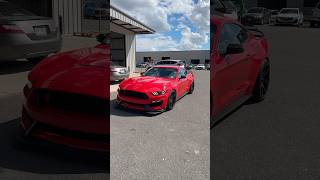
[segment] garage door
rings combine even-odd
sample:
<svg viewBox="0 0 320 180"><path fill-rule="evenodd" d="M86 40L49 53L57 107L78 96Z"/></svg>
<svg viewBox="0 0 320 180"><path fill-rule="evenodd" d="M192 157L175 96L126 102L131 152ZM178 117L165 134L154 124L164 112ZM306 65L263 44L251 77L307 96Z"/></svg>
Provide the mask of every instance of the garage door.
<svg viewBox="0 0 320 180"><path fill-rule="evenodd" d="M114 64L120 65L126 67L126 58L125 41L125 35L113 32L112 31L110 36L111 38L111 60L113 63Z"/></svg>

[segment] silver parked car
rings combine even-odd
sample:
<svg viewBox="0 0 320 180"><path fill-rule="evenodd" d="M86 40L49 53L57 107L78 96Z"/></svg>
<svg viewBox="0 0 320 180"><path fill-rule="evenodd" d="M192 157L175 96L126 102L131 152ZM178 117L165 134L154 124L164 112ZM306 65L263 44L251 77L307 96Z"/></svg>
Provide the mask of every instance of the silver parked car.
<svg viewBox="0 0 320 180"><path fill-rule="evenodd" d="M204 64L199 64L195 66L195 69L198 70L205 70L206 68Z"/></svg>
<svg viewBox="0 0 320 180"><path fill-rule="evenodd" d="M115 62L111 62L110 69L110 81L120 81L125 79L129 77L129 72L126 67L124 67L114 63Z"/></svg>
<svg viewBox="0 0 320 180"><path fill-rule="evenodd" d="M302 26L304 21L304 16L302 10L301 12L299 8L283 8L279 13L276 18L276 20L275 24L278 25L283 24L287 25L291 25Z"/></svg>
<svg viewBox="0 0 320 180"><path fill-rule="evenodd" d="M60 28L56 26L52 18L38 16L11 3L6 1L0 0L0 61L14 60L22 58L26 58L32 61L38 61L42 59L52 53L60 51L62 45L62 41L61 37Z"/></svg>

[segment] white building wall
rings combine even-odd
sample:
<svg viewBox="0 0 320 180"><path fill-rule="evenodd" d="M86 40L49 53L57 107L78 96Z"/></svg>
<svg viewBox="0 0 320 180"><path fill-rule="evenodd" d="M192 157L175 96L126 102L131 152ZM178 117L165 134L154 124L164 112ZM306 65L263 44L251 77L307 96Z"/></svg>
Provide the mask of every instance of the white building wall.
<svg viewBox="0 0 320 180"><path fill-rule="evenodd" d="M191 60L194 59L199 59L200 61L200 63L204 64L205 62L205 60L209 60L210 58L210 54L209 50L196 50L194 51L172 51L144 52L137 52L136 54L137 64L141 63L144 61L144 57L152 57L150 58L156 61L156 62L162 59L162 57L170 57L171 59L175 59L184 60L188 63L191 63Z"/></svg>
<svg viewBox="0 0 320 180"><path fill-rule="evenodd" d="M65 34L73 34L73 32L82 32L82 0L52 0L52 16L55 21L58 28L59 22L59 16L63 17L62 18L63 32Z"/></svg>
<svg viewBox="0 0 320 180"><path fill-rule="evenodd" d="M125 36L126 57L126 61L127 67L130 71L130 72L134 72L135 71L136 59L136 34L133 32L125 29L119 26L112 23L110 23L110 30L117 33L124 34Z"/></svg>

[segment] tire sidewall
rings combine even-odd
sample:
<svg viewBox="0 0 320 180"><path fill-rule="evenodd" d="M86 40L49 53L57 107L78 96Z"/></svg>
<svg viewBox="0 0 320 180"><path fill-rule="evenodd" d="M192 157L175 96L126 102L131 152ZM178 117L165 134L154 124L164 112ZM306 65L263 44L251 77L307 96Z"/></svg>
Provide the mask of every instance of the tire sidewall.
<svg viewBox="0 0 320 180"><path fill-rule="evenodd" d="M172 110L175 104L176 93L173 91L171 91L169 96L168 99L166 107L166 111L168 111ZM170 104L171 98L173 98L173 101L171 106L170 106L169 102Z"/></svg>

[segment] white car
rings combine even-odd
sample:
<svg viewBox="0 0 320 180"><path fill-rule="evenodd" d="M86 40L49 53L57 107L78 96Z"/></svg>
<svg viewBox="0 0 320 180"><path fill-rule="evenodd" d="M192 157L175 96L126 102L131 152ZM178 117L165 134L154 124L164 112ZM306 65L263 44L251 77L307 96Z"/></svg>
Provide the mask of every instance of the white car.
<svg viewBox="0 0 320 180"><path fill-rule="evenodd" d="M313 27L320 27L320 1L319 1L316 6L313 10L312 18L310 22L310 26Z"/></svg>
<svg viewBox="0 0 320 180"><path fill-rule="evenodd" d="M302 26L303 24L304 18L303 13L298 9L300 8L283 8L279 13L276 18L275 24L278 25L283 24L287 25L291 25Z"/></svg>
<svg viewBox="0 0 320 180"><path fill-rule="evenodd" d="M195 66L195 69L198 70L205 70L206 68L204 64L199 64Z"/></svg>

